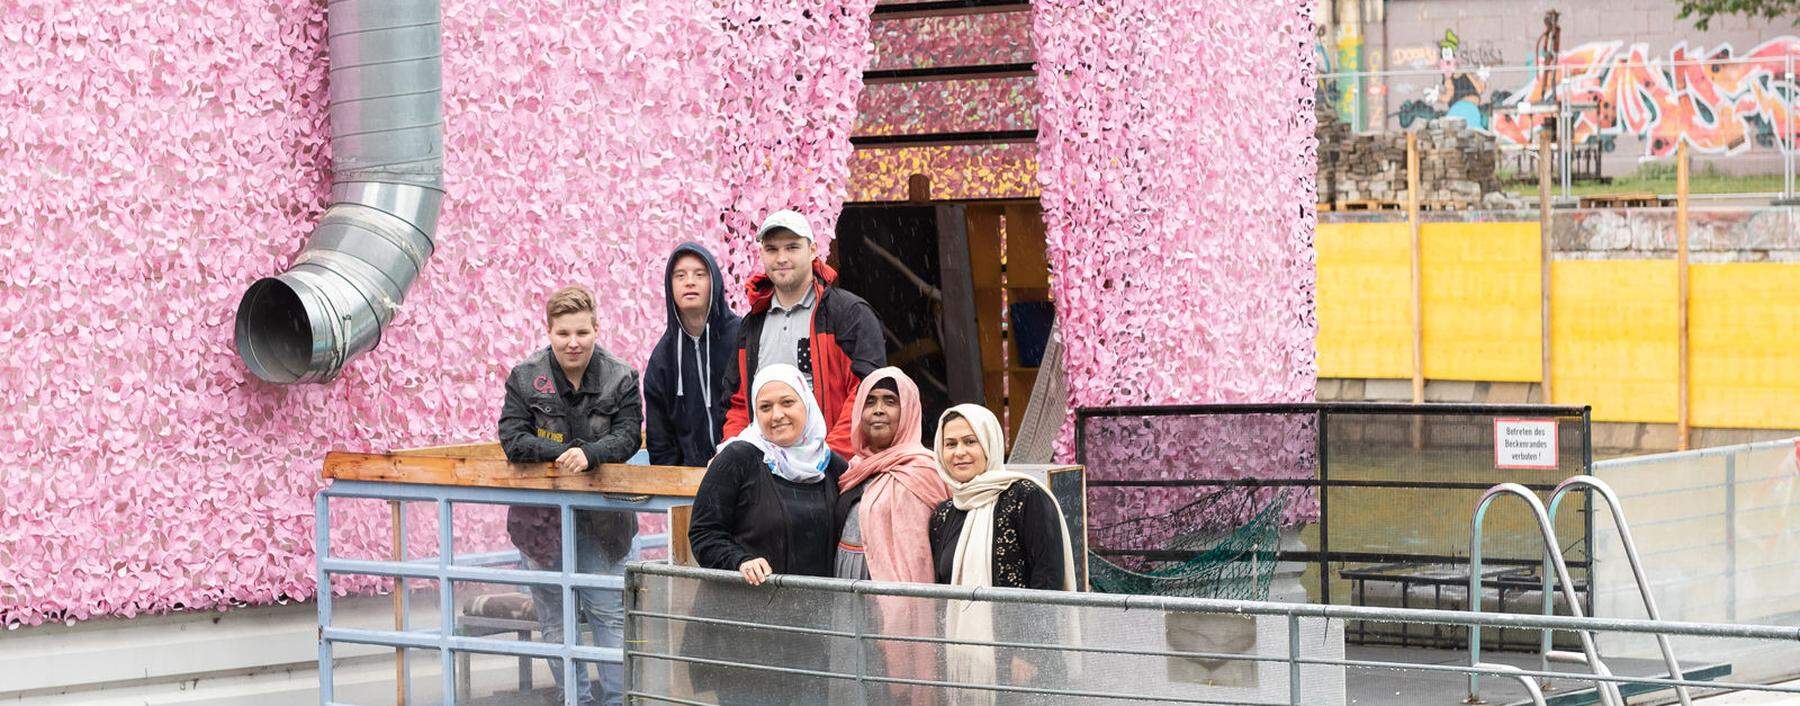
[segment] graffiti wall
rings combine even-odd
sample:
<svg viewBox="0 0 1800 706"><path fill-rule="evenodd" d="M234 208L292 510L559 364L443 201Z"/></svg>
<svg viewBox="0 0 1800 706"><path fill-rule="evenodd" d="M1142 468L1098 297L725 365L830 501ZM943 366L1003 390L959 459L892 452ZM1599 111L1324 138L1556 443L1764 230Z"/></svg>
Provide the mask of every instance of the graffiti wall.
<svg viewBox="0 0 1800 706"><path fill-rule="evenodd" d="M1607 176L1627 176L1652 161L1665 165L1681 143L1688 144L1702 164L1735 174L1780 174L1784 151L1800 140L1794 104L1800 59L1800 33L1786 23L1725 17L1703 30L1675 17L1678 8L1666 0L1610 0L1605 3L1563 3L1550 0L1503 0L1478 4L1458 0L1386 0L1374 16L1364 18L1364 65L1383 74L1360 79L1362 106L1332 106L1340 112L1366 116L1366 130L1400 130L1439 118L1455 118L1496 136L1502 151L1528 145L1536 139L1535 116L1520 113L1525 104L1542 104L1560 81L1576 110L1569 127L1580 163ZM1529 160L1511 160L1504 167L1529 169ZM1318 48L1330 57L1335 33ZM1326 75L1319 85L1335 83Z"/></svg>
<svg viewBox="0 0 1800 706"><path fill-rule="evenodd" d="M1785 73L1800 60L1800 37L1786 36L1768 40L1740 53L1730 43L1709 47L1682 43L1659 55L1645 43L1593 42L1562 52L1553 64L1507 72L1503 81L1493 66L1465 63L1456 53L1455 33L1449 32L1441 49L1441 81L1422 90L1420 97L1404 101L1390 116L1403 129L1419 121L1447 117L1463 119L1468 125L1493 133L1503 144L1530 145L1541 118L1519 109L1552 98L1555 85L1563 85L1562 97L1574 106L1573 137L1576 143L1599 142L1611 148L1619 137L1637 138L1643 157L1668 157L1684 139L1698 153L1718 155L1743 153L1757 148L1779 150L1800 134L1795 119L1796 82Z"/></svg>

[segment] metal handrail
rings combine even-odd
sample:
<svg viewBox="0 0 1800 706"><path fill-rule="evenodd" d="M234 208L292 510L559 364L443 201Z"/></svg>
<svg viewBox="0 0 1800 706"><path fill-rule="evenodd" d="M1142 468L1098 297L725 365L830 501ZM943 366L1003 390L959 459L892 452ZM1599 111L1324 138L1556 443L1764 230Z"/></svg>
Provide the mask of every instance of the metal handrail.
<svg viewBox="0 0 1800 706"><path fill-rule="evenodd" d="M1480 499L1473 514L1470 546L1469 611L1475 614L1481 613L1481 535L1486 512L1494 500L1505 494L1515 495L1525 500L1537 520L1542 538L1574 617L1585 617L1563 557L1553 527L1542 503L1528 489L1516 483L1503 483L1490 488ZM1609 677L1614 676L1599 657L1591 631L1581 629L1578 633L1589 666L1594 674ZM1605 706L1623 706L1623 699L1615 683L1596 680L1596 689ZM1469 630L1470 665L1480 664L1481 627L1475 626ZM1468 703L1479 703L1479 674L1470 674Z"/></svg>
<svg viewBox="0 0 1800 706"><path fill-rule="evenodd" d="M900 684L934 688L1048 696L1060 695L1130 702L1159 702L1259 706L1305 703L1298 683L1301 667L1314 666L1364 670L1418 671L1448 675L1483 675L1507 679L1577 678L1607 685L1686 686L1800 695L1800 686L1607 675L1575 675L1487 663L1462 665L1303 656L1298 619L1304 618L1537 629L1579 630L1800 641L1800 627L1673 622L1504 613L1479 614L1461 611L1264 602L1121 594L1104 594L887 582L775 574L752 592L775 600L784 590L865 596L882 596L1178 613L1203 613L1287 618L1287 654L1226 654L1160 649L1138 649L1099 644L1066 645L1058 641L1041 644L920 635L895 635L866 630L863 624L822 629L811 625L785 625L774 619L762 622L697 613L690 615L658 609L660 592L683 590L668 584L656 589L646 578L657 577L744 586L738 572L642 562L627 566L628 628L644 620L731 626L768 633L769 644L779 644L783 634L822 634L859 641L908 641L1020 649L1215 660L1287 666L1290 680L1287 701L1244 701L1187 693L1176 695L1100 691L1077 684L1060 687L977 681L909 678L837 667L732 659L683 653L667 638L626 642L623 657L629 665L648 661L710 665L760 673L799 676L868 684ZM633 683L632 694L651 700L706 705L712 702L675 700L648 684ZM1524 686L1535 704L1543 691L1531 684ZM813 600L789 595L785 600Z"/></svg>
<svg viewBox="0 0 1800 706"><path fill-rule="evenodd" d="M1307 617L1483 627L1501 629L1542 629L1676 635L1681 636L1800 641L1800 627L1790 626L1714 623L1506 613L1475 614L1465 611L1237 600L1130 594L1114 594L855 580L776 573L763 582L771 590L786 588L870 596L887 596L954 600L1178 612ZM725 583L743 584L743 576L739 572L653 562L631 562L627 574L673 577Z"/></svg>
<svg viewBox="0 0 1800 706"><path fill-rule="evenodd" d="M1554 517L1567 492L1578 487L1586 487L1598 492L1608 505L1649 619L1661 619L1622 507L1614 490L1602 480L1590 475L1576 475L1561 482L1551 494L1547 515ZM1667 635L1657 635L1656 639L1671 678L1679 678L1681 671ZM1542 596L1542 610L1545 615L1553 614L1553 601L1549 565L1552 552L1546 551ZM1543 631L1541 635L1541 668L1548 672L1548 656L1551 650L1552 631ZM1682 706L1693 706L1686 686L1677 686L1676 691ZM1559 547L1554 553L1561 554Z"/></svg>

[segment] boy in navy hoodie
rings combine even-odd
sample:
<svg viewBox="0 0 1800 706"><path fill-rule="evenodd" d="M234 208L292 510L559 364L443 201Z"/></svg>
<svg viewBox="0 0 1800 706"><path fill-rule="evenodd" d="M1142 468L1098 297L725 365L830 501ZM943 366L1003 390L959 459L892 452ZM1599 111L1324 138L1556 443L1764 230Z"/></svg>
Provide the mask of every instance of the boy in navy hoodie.
<svg viewBox="0 0 1800 706"><path fill-rule="evenodd" d="M730 363L736 351L741 320L725 303L723 278L711 253L696 243L682 243L670 254L665 270L666 329L647 363L643 387L646 422L646 444L651 464L705 467L724 438L722 432L732 388L727 383Z"/></svg>

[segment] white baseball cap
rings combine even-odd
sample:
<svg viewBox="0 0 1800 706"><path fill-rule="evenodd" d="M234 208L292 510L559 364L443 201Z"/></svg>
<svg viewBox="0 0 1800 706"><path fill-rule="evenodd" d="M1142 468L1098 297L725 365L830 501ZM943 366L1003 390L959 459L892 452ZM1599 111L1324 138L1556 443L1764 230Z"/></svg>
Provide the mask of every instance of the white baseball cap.
<svg viewBox="0 0 1800 706"><path fill-rule="evenodd" d="M807 219L801 214L793 210L782 210L771 214L767 217L758 231L757 238L759 242L770 232L778 230L787 230L810 242L817 243Z"/></svg>

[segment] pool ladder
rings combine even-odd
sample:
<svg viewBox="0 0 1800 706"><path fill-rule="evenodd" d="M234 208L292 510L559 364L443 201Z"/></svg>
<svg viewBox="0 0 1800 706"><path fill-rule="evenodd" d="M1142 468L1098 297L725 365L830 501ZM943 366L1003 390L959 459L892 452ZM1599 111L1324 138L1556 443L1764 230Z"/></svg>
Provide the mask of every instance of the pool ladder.
<svg viewBox="0 0 1800 706"><path fill-rule="evenodd" d="M1649 619L1661 619L1626 519L1616 494L1604 481L1589 475L1568 477L1551 492L1548 510L1530 490L1518 483L1501 483L1485 492L1473 512L1470 551L1469 610L1481 613L1482 522L1491 503L1502 495L1514 495L1524 500L1533 512L1546 548L1542 576L1542 613L1553 615L1554 592L1558 583L1574 617L1585 617L1551 521L1569 491L1580 488L1595 492L1605 501L1611 513ZM1579 653L1551 650L1552 630L1545 629L1540 636L1540 671L1548 672L1551 662L1586 664L1595 676L1610 677L1612 673L1600 658L1591 631L1577 631L1583 650ZM1597 692L1604 706L1625 706L1616 682L1596 681ZM1666 635L1656 635L1657 641L1671 679L1680 679L1682 674ZM1469 632L1470 666L1484 666L1480 661L1480 628L1472 625ZM1479 674L1470 674L1468 704L1484 703L1479 696ZM1681 705L1693 706L1686 686L1677 686L1676 690ZM1533 694L1534 701L1542 703L1541 696Z"/></svg>

